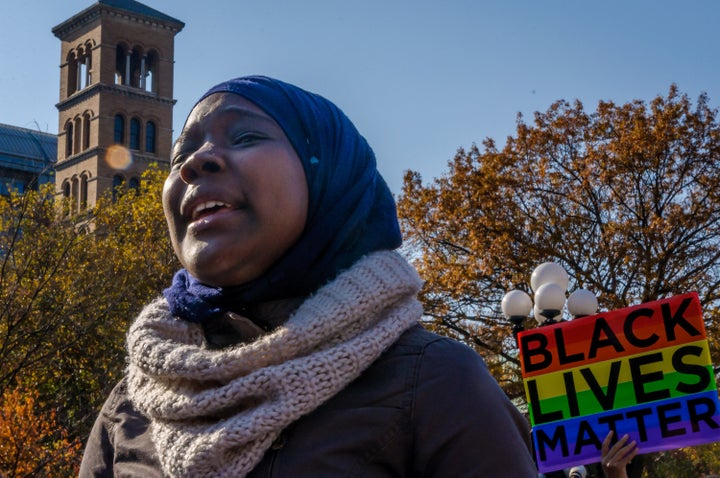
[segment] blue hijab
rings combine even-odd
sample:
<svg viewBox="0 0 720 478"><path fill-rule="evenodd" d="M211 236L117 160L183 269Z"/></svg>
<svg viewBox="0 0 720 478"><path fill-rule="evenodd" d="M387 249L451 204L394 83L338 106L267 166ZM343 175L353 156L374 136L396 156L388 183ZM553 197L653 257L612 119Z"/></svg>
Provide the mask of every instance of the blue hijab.
<svg viewBox="0 0 720 478"><path fill-rule="evenodd" d="M289 249L282 258L259 277L247 283L231 287L211 287L201 283L184 269L177 271L171 287L163 291L173 314L191 322L202 322L213 319L228 310L239 312L254 303L309 295L370 251L399 248L401 239L394 200L390 191L377 169L373 151L352 123L338 107L324 98L287 83L263 76L248 76L224 82L213 87L201 97L198 103L211 94L225 92L237 94L257 105L276 121L283 130L302 162L309 191L308 215L304 231L296 244Z"/></svg>

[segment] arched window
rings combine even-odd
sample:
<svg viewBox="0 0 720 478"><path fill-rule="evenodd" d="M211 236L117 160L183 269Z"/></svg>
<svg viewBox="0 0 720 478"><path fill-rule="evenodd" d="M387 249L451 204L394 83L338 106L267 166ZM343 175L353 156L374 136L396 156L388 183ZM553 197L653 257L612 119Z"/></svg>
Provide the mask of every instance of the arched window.
<svg viewBox="0 0 720 478"><path fill-rule="evenodd" d="M128 57L129 59L127 65L128 68L126 72L128 79L125 84L137 88L141 88L142 67L144 60L140 51L138 48L134 48L130 53Z"/></svg>
<svg viewBox="0 0 720 478"><path fill-rule="evenodd" d="M92 65L92 50L89 45L87 48L87 55L85 60L86 68L86 86L90 86L93 82L92 75L93 70Z"/></svg>
<svg viewBox="0 0 720 478"><path fill-rule="evenodd" d="M136 150L140 150L140 121L136 118L132 118L130 122L130 130L129 145L130 149Z"/></svg>
<svg viewBox="0 0 720 478"><path fill-rule="evenodd" d="M72 180L71 192L72 202L72 211L77 213L78 209L78 196L79 182L77 177L73 177Z"/></svg>
<svg viewBox="0 0 720 478"><path fill-rule="evenodd" d="M125 126L124 119L120 114L114 116L114 142L117 144L123 144L124 142L125 130Z"/></svg>
<svg viewBox="0 0 720 478"><path fill-rule="evenodd" d="M124 178L120 175L118 174L113 177L112 187L112 199L114 203L117 199L121 191L121 188L124 182Z"/></svg>
<svg viewBox="0 0 720 478"><path fill-rule="evenodd" d="M148 92L157 93L157 78L158 80L157 70L159 62L157 51L152 50L147 53L145 60L144 75L144 90Z"/></svg>
<svg viewBox="0 0 720 478"><path fill-rule="evenodd" d="M82 174L80 180L80 189L79 193L80 209L83 210L87 208L88 188L88 178L87 174Z"/></svg>
<svg viewBox="0 0 720 478"><path fill-rule="evenodd" d="M89 43L85 45L84 52L84 56L82 59L83 64L81 69L82 73L82 77L81 81L82 83L81 88L89 87L92 83L92 45Z"/></svg>
<svg viewBox="0 0 720 478"><path fill-rule="evenodd" d="M62 185L62 193L63 197L66 201L67 209L65 209L65 215L70 215L74 206L70 201L71 195L72 194L71 185L70 181L66 179Z"/></svg>
<svg viewBox="0 0 720 478"><path fill-rule="evenodd" d="M76 117L74 127L74 147L73 152L78 154L81 150L82 142L82 120L80 117Z"/></svg>
<svg viewBox="0 0 720 478"><path fill-rule="evenodd" d="M66 72L67 76L67 95L70 96L77 91L78 81L78 60L74 51L71 51L67 58L67 68Z"/></svg>
<svg viewBox="0 0 720 478"><path fill-rule="evenodd" d="M146 125L145 138L146 145L145 150L149 153L155 153L156 129L155 123L149 120Z"/></svg>
<svg viewBox="0 0 720 478"><path fill-rule="evenodd" d="M78 59L77 68L77 89L82 90L88 86L89 64L88 56L83 55Z"/></svg>
<svg viewBox="0 0 720 478"><path fill-rule="evenodd" d="M90 144L90 116L87 112L83 117L82 130L83 141L82 142L82 150L88 149Z"/></svg>
<svg viewBox="0 0 720 478"><path fill-rule="evenodd" d="M73 153L73 125L72 121L68 121L66 125L65 131L66 139L66 149L65 153L66 158L71 156Z"/></svg>
<svg viewBox="0 0 720 478"><path fill-rule="evenodd" d="M121 45L117 45L116 50L116 57L115 80L115 84L122 85L127 83L127 77L126 70L127 72L126 61L126 49Z"/></svg>
<svg viewBox="0 0 720 478"><path fill-rule="evenodd" d="M129 188L132 189L133 189L139 192L140 184L140 180L136 177L131 177L129 181Z"/></svg>

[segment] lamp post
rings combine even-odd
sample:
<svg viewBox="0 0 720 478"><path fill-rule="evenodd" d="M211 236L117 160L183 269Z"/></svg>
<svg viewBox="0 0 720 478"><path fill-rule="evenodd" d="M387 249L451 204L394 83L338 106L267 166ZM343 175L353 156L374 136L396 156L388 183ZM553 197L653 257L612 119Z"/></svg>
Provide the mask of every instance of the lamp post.
<svg viewBox="0 0 720 478"><path fill-rule="evenodd" d="M568 313L574 318L595 314L598 308L598 302L594 293L584 289L577 289L566 298L569 281L569 277L566 271L561 265L551 262L546 262L535 268L530 276L530 285L534 295L534 301L526 292L519 290L510 290L502 299L501 306L503 314L512 324L512 330L517 344L517 334L524 329L524 324L531 311L539 326L549 325L562 321L563 310L567 304ZM545 478L564 478L566 474L562 471L545 473ZM581 467L576 467L570 471L579 471ZM582 474L577 476L586 476Z"/></svg>
<svg viewBox="0 0 720 478"><path fill-rule="evenodd" d="M567 306L569 312L573 317L574 319L595 314L598 309L598 300L594 293L585 289L577 289L568 297Z"/></svg>
<svg viewBox="0 0 720 478"><path fill-rule="evenodd" d="M534 295L534 301L526 292L519 290L513 290L506 293L502 300L501 306L503 314L512 323L514 336L524 329L524 323L531 311L539 326L548 325L562 321L563 310L567 303L567 309L570 315L574 318L595 314L599 305L596 296L590 291L583 289L577 289L566 298L569 281L569 277L565 269L559 264L552 262L545 262L534 269L530 278L530 285Z"/></svg>
<svg viewBox="0 0 720 478"><path fill-rule="evenodd" d="M524 327L524 321L529 315L533 307L533 302L529 295L523 291L519 290L512 290L504 296L501 303L501 307L504 315L511 321L513 334L516 338L518 332L522 331Z"/></svg>

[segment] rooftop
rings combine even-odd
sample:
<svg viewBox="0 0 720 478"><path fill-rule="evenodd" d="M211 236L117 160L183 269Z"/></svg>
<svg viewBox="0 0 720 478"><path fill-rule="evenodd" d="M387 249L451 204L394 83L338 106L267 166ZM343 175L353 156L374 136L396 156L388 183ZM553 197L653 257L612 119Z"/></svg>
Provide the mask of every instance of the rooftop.
<svg viewBox="0 0 720 478"><path fill-rule="evenodd" d="M0 157L11 157L48 162L55 162L57 154L57 136L53 134L41 132L35 130L8 125L0 123Z"/></svg>
<svg viewBox="0 0 720 478"><path fill-rule="evenodd" d="M173 22L182 24L183 22L134 0L98 0L97 3L113 7L122 10L153 18L167 22Z"/></svg>
<svg viewBox="0 0 720 478"><path fill-rule="evenodd" d="M139 2L134 0L98 0L97 2L56 26L52 30L53 34L61 39L70 32L74 30L79 26L95 18L100 14L102 10L113 10L128 13L138 18L154 21L169 27L176 33L183 29L185 25L183 22Z"/></svg>

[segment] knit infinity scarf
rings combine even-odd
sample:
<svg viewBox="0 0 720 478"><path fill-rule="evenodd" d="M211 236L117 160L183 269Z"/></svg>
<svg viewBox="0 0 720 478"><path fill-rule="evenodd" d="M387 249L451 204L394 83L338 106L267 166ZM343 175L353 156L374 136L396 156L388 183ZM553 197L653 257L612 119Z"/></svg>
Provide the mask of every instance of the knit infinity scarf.
<svg viewBox="0 0 720 478"><path fill-rule="evenodd" d="M415 297L422 284L415 270L397 252L384 251L369 254L306 300L283 326L253 342L217 350L207 348L202 326L172 317L164 298L147 305L128 332L129 363L128 390L134 405L151 420L151 433L164 473L172 477L244 477L254 468L283 429L336 394L356 378L421 317L422 307Z"/></svg>

